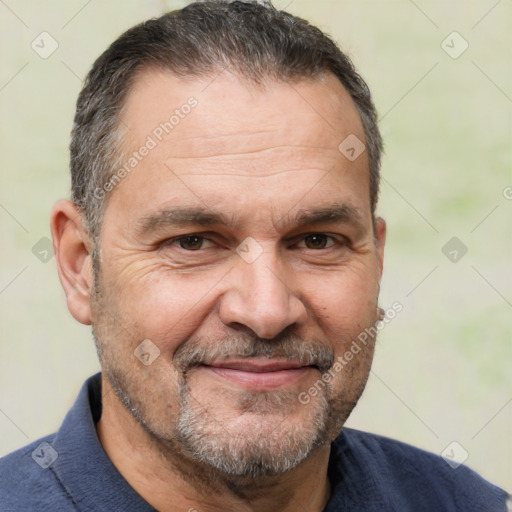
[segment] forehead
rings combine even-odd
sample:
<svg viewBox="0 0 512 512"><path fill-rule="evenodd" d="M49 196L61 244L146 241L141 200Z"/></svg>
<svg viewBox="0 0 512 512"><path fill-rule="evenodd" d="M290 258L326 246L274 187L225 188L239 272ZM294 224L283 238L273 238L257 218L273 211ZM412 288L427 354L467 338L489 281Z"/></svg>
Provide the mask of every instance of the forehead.
<svg viewBox="0 0 512 512"><path fill-rule="evenodd" d="M173 192L184 187L189 189L188 198L194 202L194 189L214 196L217 203L230 190L238 190L241 206L253 190L260 198L265 194L274 205L296 188L299 192L328 173L330 178L321 182L326 191L336 181L341 187L346 186L359 208L369 209L368 161L365 151L356 161L350 161L339 151L339 146L349 135L365 141L361 119L352 100L337 78L332 75L325 75L316 79L288 82L268 80L259 85L245 81L225 70L211 76L180 78L169 72L151 69L139 73L126 100L121 117L125 132L122 148L128 161L136 153L144 153L113 193L113 202L129 201L135 210L179 200L184 196ZM283 188L283 178L296 187ZM152 147L147 152L143 146Z"/></svg>
<svg viewBox="0 0 512 512"><path fill-rule="evenodd" d="M284 143L337 150L339 144L347 135L354 134L364 141L364 133L360 117L350 96L336 77L330 73L314 79L286 82L267 79L260 84L244 80L224 69L208 76L180 78L169 72L155 69L147 69L138 73L124 105L121 120L129 129L126 140L129 148L156 131L171 120L171 130L163 134L170 154L189 153L190 149L199 156L216 147L221 151L229 148L232 139L236 138L241 143L245 140L250 149L259 142L275 147ZM198 105L191 110L186 104L192 100ZM180 144L172 146L172 142L179 140Z"/></svg>

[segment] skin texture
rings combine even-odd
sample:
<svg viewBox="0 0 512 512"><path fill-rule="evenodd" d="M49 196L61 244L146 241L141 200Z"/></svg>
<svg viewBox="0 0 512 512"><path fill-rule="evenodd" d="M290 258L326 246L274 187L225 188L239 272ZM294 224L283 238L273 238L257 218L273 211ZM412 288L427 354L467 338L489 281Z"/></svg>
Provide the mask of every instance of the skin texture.
<svg viewBox="0 0 512 512"><path fill-rule="evenodd" d="M155 128L192 96L198 103L112 191L105 213L95 274L91 257L91 244L74 204L60 200L52 211L52 230L60 276L72 315L79 321L93 326L103 372L103 413L97 429L100 440L109 457L133 488L158 510L294 510L321 511L331 495L327 472L330 441L336 437L362 392L370 370L375 340L371 341L306 404L298 400L349 347L358 334L378 320L377 303L383 260L385 221L371 218L367 153L350 162L337 147L351 133L364 142L364 130L352 100L334 76L293 83L267 81L261 85L248 84L226 70L216 77L180 79L166 72L147 69L140 74L129 95L121 119L128 128L123 144L127 155L141 147ZM177 209L199 210L204 216L186 224L171 223ZM133 353L144 339L158 356L147 366ZM304 215L334 210L336 215L307 220ZM204 214L222 216L225 223L206 222Z"/></svg>

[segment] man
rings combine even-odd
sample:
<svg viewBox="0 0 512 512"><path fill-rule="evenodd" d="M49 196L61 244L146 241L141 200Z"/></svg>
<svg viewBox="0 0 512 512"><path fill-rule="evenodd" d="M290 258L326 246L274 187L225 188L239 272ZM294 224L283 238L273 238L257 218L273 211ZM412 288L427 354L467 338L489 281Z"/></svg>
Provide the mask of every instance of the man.
<svg viewBox="0 0 512 512"><path fill-rule="evenodd" d="M118 39L95 63L79 96L71 145L72 201L59 201L53 209L51 223L59 274L72 316L92 327L103 373L88 380L59 432L1 459L0 510L211 511L505 511L507 494L462 466L455 471L440 458L390 439L342 428L365 387L372 361L377 323L384 318L378 303L385 237L385 221L376 217L381 141L369 91L347 58L326 35L300 19L258 3L203 2L134 27Z"/></svg>

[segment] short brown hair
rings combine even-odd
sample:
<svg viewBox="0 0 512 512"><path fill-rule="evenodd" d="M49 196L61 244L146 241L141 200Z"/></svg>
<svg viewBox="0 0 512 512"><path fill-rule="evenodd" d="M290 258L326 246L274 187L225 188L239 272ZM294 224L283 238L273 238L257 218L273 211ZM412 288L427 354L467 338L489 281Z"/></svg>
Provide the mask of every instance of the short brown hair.
<svg viewBox="0 0 512 512"><path fill-rule="evenodd" d="M317 77L330 72L336 76L351 96L360 115L365 133L369 165L371 209L374 214L378 196L382 143L375 110L368 87L356 71L351 61L329 36L302 19L274 8L270 2L210 0L190 4L184 8L144 22L126 31L97 59L87 76L82 90L79 94L70 147L72 187L72 199L83 215L86 227L94 241L99 233L107 197L94 193L111 178L122 157L120 150L121 134L119 116L135 76L141 69L150 66L162 68L180 76L201 76L217 72L228 66L243 78L259 83L268 78L282 80L297 80Z"/></svg>

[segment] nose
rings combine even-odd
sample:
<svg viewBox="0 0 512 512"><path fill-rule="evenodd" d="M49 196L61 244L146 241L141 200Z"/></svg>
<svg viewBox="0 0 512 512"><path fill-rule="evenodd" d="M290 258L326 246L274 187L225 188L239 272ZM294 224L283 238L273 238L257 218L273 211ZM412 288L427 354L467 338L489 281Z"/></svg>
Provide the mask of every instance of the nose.
<svg viewBox="0 0 512 512"><path fill-rule="evenodd" d="M227 291L220 298L219 315L223 324L239 331L242 326L251 330L258 337L264 339L270 339L275 337L285 329L293 325L302 323L307 317L306 307L293 290L294 283L282 268L278 265L277 256L264 253L255 261L250 264L240 258L233 269L229 274L229 282Z"/></svg>

